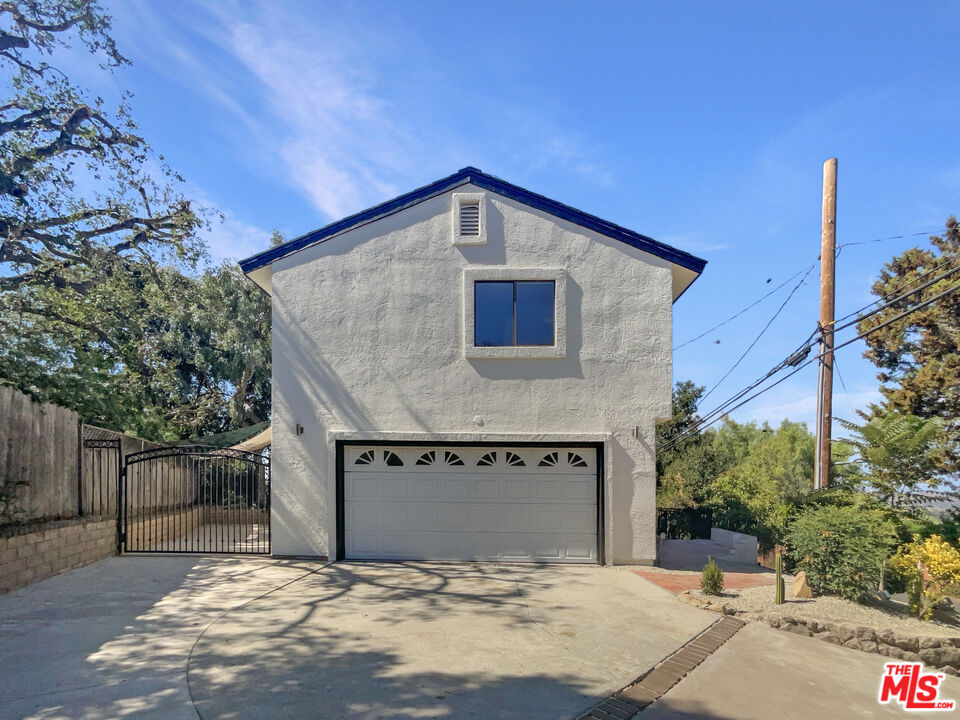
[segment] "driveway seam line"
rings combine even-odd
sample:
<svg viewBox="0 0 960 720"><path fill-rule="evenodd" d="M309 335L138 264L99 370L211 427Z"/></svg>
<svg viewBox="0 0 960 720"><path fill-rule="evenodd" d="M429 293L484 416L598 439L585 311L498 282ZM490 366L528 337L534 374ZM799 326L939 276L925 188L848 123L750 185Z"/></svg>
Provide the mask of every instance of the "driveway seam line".
<svg viewBox="0 0 960 720"><path fill-rule="evenodd" d="M597 703L579 716L576 720L601 720L622 717L624 704L635 709L630 718L637 718L642 711L659 699L732 637L746 624L742 621L725 615L714 622L626 686ZM693 657L691 653L681 654L694 643L706 648Z"/></svg>
<svg viewBox="0 0 960 720"><path fill-rule="evenodd" d="M552 637L554 635L537 621L533 617L529 604L520 587L519 582L508 570L506 570L509 580L515 584L516 590L519 597L523 601L528 619L531 622L548 635Z"/></svg>
<svg viewBox="0 0 960 720"><path fill-rule="evenodd" d="M185 672L185 676L189 698L192 706L199 720L205 720L196 703L190 681L190 667L195 649L208 630L228 615L279 590L283 589L330 566L330 561L325 564L293 579L283 583L267 591L236 606L227 609L211 621L197 636L188 654Z"/></svg>

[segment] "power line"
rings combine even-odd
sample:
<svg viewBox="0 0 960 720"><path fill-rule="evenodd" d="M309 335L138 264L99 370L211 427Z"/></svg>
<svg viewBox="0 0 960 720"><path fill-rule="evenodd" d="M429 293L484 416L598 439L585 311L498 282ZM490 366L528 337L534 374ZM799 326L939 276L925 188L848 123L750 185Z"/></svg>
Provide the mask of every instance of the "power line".
<svg viewBox="0 0 960 720"><path fill-rule="evenodd" d="M795 366L799 361L798 356L802 353L809 353L809 343L822 330L818 327L786 359L738 393L725 403L720 405L714 413L720 411L728 404L735 401L773 375L788 366ZM855 320L835 327L834 331L838 332L867 318L883 310L953 274L960 271L960 265L920 286L892 298L887 297L888 302L876 308L868 314L860 316ZM701 404L706 395L701 398Z"/></svg>
<svg viewBox="0 0 960 720"><path fill-rule="evenodd" d="M701 398L701 402L720 386L725 379L734 371L762 337L802 285L804 284L807 278L816 266L814 262L806 271L800 281L796 284L787 297L750 344L733 365L707 393Z"/></svg>
<svg viewBox="0 0 960 720"><path fill-rule="evenodd" d="M837 362L836 355L833 355L833 367L837 374L843 390L851 410L851 416L855 416L856 412L851 398Z"/></svg>
<svg viewBox="0 0 960 720"><path fill-rule="evenodd" d="M920 303L834 347L832 350L824 352L796 365L794 369L771 384L731 407L726 407L745 395L749 390L742 391L715 410L708 414L692 427L674 438L662 448L656 448L660 452L665 452L675 447L688 437L703 430L716 422L721 417L712 417L722 410L724 415L730 413L777 386L814 362L821 359L828 354L843 348L947 296L960 289L960 282L946 290ZM756 387L778 370L787 367L789 357L752 387ZM865 317L869 317L889 307L890 303L874 310Z"/></svg>
<svg viewBox="0 0 960 720"><path fill-rule="evenodd" d="M779 291L795 278L805 272L802 268L789 277L776 287L734 314L698 335L672 348L674 352L701 339L739 317ZM922 232L894 235L883 238L876 238L868 240L843 243L837 247L837 258L844 248L854 246L899 239L903 239L920 236L929 236L936 235L938 231L928 232Z"/></svg>
<svg viewBox="0 0 960 720"><path fill-rule="evenodd" d="M851 242L840 244L836 249L838 257L844 247L848 247L899 239L903 239L921 236L929 236L936 235L941 231L926 232L922 231L920 232L895 235L883 238L876 238L869 240Z"/></svg>
<svg viewBox="0 0 960 720"><path fill-rule="evenodd" d="M776 293L804 271L805 270L801 269L781 283L781 284L733 315L695 337L681 344L674 347L673 352L702 338L739 317L772 295Z"/></svg>
<svg viewBox="0 0 960 720"><path fill-rule="evenodd" d="M837 332L857 323L881 310L891 306L910 296L915 294L960 271L960 263L953 268L915 288L909 290L891 299L875 310L863 316L859 316L855 319L840 325L835 325L834 332ZM851 313L840 320L851 317ZM939 270L943 268L935 268Z"/></svg>
<svg viewBox="0 0 960 720"><path fill-rule="evenodd" d="M907 292L903 292L905 288L908 288L934 272L939 272L953 263L948 260L945 264L935 266L924 272L897 290L901 293L901 297L915 293L929 286L931 283L924 284L923 286L912 289ZM840 322L860 313L874 305L890 299L893 295L893 292L881 296L870 303L834 321L834 323ZM942 275L933 282L937 281L948 275ZM960 266L960 260L957 265Z"/></svg>

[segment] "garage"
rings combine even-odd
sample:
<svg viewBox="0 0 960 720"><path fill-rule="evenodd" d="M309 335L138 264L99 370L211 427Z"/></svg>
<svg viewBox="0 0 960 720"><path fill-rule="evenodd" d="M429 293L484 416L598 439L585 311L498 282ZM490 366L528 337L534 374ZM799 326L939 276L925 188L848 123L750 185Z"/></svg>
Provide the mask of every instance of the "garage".
<svg viewBox="0 0 960 720"><path fill-rule="evenodd" d="M344 560L407 560L595 563L599 561L598 525L599 452L597 446L392 445L354 444L342 446L338 482L339 524L338 533Z"/></svg>

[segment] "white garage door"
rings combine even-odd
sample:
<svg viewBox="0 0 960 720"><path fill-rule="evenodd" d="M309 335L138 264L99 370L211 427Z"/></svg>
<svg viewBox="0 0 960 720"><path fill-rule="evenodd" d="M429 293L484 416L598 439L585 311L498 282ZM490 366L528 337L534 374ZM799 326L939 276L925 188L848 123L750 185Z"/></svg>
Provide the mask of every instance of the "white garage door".
<svg viewBox="0 0 960 720"><path fill-rule="evenodd" d="M345 558L352 559L486 560L597 563L597 454L594 448L492 447L350 446L344 448L344 490Z"/></svg>

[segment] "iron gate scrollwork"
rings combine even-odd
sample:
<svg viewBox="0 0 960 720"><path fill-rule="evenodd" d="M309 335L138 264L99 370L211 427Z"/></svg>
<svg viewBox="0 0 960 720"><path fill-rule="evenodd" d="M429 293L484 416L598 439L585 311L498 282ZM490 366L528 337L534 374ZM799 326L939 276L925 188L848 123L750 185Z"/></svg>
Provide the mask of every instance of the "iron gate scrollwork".
<svg viewBox="0 0 960 720"><path fill-rule="evenodd" d="M192 446L153 449L126 455L120 490L122 540L124 552L209 553L270 554L270 460L268 455L245 451Z"/></svg>

